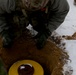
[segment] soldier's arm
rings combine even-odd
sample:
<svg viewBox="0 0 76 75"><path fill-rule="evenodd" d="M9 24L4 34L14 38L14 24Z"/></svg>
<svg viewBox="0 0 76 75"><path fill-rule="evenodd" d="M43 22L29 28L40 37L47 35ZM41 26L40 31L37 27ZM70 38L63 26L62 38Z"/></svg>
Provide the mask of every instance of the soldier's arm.
<svg viewBox="0 0 76 75"><path fill-rule="evenodd" d="M50 7L50 17L48 25L48 27L50 31L51 32L58 28L61 24L61 22L62 24L69 10L69 6L67 1L65 0L50 0L53 1L52 5Z"/></svg>
<svg viewBox="0 0 76 75"><path fill-rule="evenodd" d="M7 23L5 18L4 14L9 13L7 14L12 13L10 12L15 10L15 0L0 0L0 34L3 30L8 29Z"/></svg>

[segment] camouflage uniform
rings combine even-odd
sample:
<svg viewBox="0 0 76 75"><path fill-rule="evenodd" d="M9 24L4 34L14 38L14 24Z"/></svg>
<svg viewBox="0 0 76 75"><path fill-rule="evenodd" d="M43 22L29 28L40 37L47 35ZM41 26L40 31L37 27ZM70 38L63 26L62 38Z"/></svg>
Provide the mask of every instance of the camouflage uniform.
<svg viewBox="0 0 76 75"><path fill-rule="evenodd" d="M7 73L3 63L0 57L0 75L7 75Z"/></svg>
<svg viewBox="0 0 76 75"><path fill-rule="evenodd" d="M58 27L64 20L69 10L69 6L67 2L67 0L43 0L47 2L45 4L43 3L45 5L41 5L41 6L40 8L37 2L38 1L36 0L30 0L28 1L32 1L32 2L29 2L27 3L28 0L23 0L21 1L26 2L25 1L27 2L23 4L25 4L25 6L24 8L22 4L21 6L21 2L20 0L0 0L0 33L2 34L4 31L12 29L13 26L11 22L10 24L10 19L12 22L14 17L17 21L14 23L18 23L21 27L20 26L20 30L22 26L24 29L24 25L26 27L30 22L31 24L35 30L36 30L40 33L36 36L43 39L42 35L45 36L46 40L51 33L53 31L57 28L58 28ZM26 5L30 3L30 6ZM32 3L34 1L37 1L34 3ZM12 13L12 16L8 16L10 15L9 14L11 15ZM36 9L34 8L39 7ZM13 16L17 16L17 17L15 17ZM12 36L11 33L10 35ZM39 38L38 41L40 40ZM32 6L34 7L31 7ZM11 18L12 17L12 20ZM18 18L18 21L17 19Z"/></svg>

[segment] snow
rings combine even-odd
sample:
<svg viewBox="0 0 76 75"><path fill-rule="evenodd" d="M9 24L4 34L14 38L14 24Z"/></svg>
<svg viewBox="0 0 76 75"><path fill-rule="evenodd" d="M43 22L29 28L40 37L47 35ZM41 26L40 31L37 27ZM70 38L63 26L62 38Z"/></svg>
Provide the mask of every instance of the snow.
<svg viewBox="0 0 76 75"><path fill-rule="evenodd" d="M74 0L68 0L68 2L70 6L70 10L67 16L66 17L64 22L56 29L56 33L60 36L64 35L68 35L72 36L76 31L76 6L74 4ZM76 75L76 40L66 40L66 39L62 41L66 43L65 47L66 49L65 50L68 54L69 55L69 59L67 63L63 66L64 71L63 72L64 74L62 75Z"/></svg>

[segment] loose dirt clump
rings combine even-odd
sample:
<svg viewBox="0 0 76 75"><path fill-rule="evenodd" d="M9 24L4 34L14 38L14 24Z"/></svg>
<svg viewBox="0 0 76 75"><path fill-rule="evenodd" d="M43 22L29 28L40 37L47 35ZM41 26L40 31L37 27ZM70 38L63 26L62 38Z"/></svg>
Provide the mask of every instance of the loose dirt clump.
<svg viewBox="0 0 76 75"><path fill-rule="evenodd" d="M30 59L36 61L41 64L44 70L44 75L64 75L62 74L63 66L66 62L65 58L66 59L68 59L68 57L67 53L63 52L63 50L62 50L55 45L57 44L53 43L50 39L48 39L46 44L44 48L40 50L37 49L35 43L34 39L29 35L22 35L22 36L16 39L13 46L11 47L13 48L7 49L2 48L2 43L0 39L0 56L3 60L5 66L7 70L8 71L11 65L17 61L25 59Z"/></svg>
<svg viewBox="0 0 76 75"><path fill-rule="evenodd" d="M76 40L76 32L71 36L67 36L63 35L62 37L66 39L67 40Z"/></svg>

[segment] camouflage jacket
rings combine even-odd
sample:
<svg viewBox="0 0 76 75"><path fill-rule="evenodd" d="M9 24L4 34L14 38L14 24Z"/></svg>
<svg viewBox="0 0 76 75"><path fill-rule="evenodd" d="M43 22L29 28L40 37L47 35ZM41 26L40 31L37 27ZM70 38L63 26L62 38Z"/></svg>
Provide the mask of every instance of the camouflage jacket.
<svg viewBox="0 0 76 75"><path fill-rule="evenodd" d="M69 6L67 0L49 0L48 6L47 7L48 11L45 13L49 14L49 18L47 28L48 26L48 28L51 32L55 30L64 20L69 10ZM5 26L7 30L6 24L7 26L7 23L5 19L5 16L2 14L8 13L9 14L14 11L16 11L16 4L17 4L16 0L0 0L0 32L4 30L2 29L5 29ZM26 16L27 16L25 13L23 14Z"/></svg>

